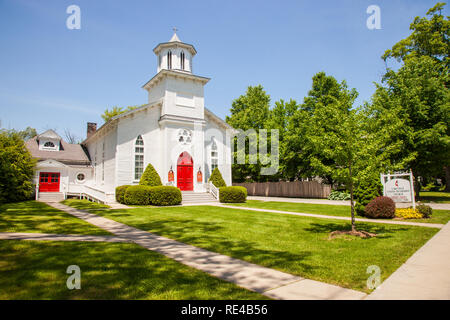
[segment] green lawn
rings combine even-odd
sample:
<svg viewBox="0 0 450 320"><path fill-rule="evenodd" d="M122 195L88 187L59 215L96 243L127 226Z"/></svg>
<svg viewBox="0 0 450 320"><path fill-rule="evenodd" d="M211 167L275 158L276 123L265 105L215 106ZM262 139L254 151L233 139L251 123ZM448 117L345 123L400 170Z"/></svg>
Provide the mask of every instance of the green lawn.
<svg viewBox="0 0 450 320"><path fill-rule="evenodd" d="M448 192L429 192L423 191L419 193L419 195L420 201L426 203L432 202L437 203L450 203L450 193Z"/></svg>
<svg viewBox="0 0 450 320"><path fill-rule="evenodd" d="M246 203L234 203L226 204L231 206L248 207L254 208L274 210L294 212L307 213L327 215L334 216L341 216L350 217L350 206L340 205L317 204L297 203L290 202L272 201L251 200L247 200Z"/></svg>
<svg viewBox="0 0 450 320"><path fill-rule="evenodd" d="M399 267L418 249L439 230L438 229L392 225L357 223L359 229L377 233L378 237L369 239L351 238L328 239L329 232L336 230L347 230L350 226L348 222L336 220L293 216L289 215L241 210L210 206L190 206L186 207L121 209L113 210L92 210L97 214L126 224L176 240L257 264L308 278L367 292L366 281L369 275L365 273L368 266L377 265L381 268L383 280Z"/></svg>
<svg viewBox="0 0 450 320"><path fill-rule="evenodd" d="M256 200L246 200L248 201L244 203L228 204L231 206L247 207L254 208L274 210L294 212L318 214L334 216L339 216L350 217L350 206L338 205L316 204L297 203L287 202L266 201ZM409 219L403 221L415 222L444 224L450 221L450 210L433 210L432 218L426 219ZM363 217L357 216L357 218L365 218Z"/></svg>
<svg viewBox="0 0 450 320"><path fill-rule="evenodd" d="M94 208L99 209L103 209L110 208L108 205L92 202L88 200L70 199L68 199L61 202L63 204L82 210L90 209Z"/></svg>
<svg viewBox="0 0 450 320"><path fill-rule="evenodd" d="M265 297L232 284L210 276L205 273L183 265L162 255L145 249L133 244L71 242L0 240L0 300L11 299L264 299ZM68 265L78 265L81 270L81 290L69 290L66 286L66 282L69 276L66 272Z"/></svg>
<svg viewBox="0 0 450 320"><path fill-rule="evenodd" d="M27 201L25 202L13 203L0 205L0 232L20 232L43 233L72 234L105 235L110 235L110 233L94 226L69 214L49 206L45 203L33 201Z"/></svg>

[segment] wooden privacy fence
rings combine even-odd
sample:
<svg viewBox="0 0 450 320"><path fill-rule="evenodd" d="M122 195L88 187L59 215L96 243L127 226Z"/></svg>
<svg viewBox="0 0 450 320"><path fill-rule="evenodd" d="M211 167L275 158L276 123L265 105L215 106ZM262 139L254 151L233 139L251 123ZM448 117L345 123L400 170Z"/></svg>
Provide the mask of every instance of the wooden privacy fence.
<svg viewBox="0 0 450 320"><path fill-rule="evenodd" d="M251 183L233 183L233 186L242 186L246 188L249 196L285 197L314 198L327 198L331 192L331 186L329 185L322 184L316 181L295 181L291 182L273 182Z"/></svg>

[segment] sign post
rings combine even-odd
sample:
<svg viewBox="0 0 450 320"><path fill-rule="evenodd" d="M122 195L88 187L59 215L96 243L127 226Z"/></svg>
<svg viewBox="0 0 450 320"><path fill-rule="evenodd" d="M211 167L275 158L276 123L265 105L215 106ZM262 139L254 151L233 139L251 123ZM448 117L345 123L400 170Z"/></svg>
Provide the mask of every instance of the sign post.
<svg viewBox="0 0 450 320"><path fill-rule="evenodd" d="M412 203L415 210L414 184L413 186L414 180L411 169L410 172L405 173L383 174L380 175L382 186L383 184L383 195L391 198L394 202L401 203ZM409 177L409 179L404 179L404 177Z"/></svg>

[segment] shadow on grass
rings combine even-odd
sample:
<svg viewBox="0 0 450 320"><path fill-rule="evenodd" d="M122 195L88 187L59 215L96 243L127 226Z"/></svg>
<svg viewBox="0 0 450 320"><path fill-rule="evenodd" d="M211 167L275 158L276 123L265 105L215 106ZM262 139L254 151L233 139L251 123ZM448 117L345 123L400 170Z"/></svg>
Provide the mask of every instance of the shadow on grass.
<svg viewBox="0 0 450 320"><path fill-rule="evenodd" d="M142 230L184 243L199 247L216 253L220 253L238 259L244 260L267 267L281 270L280 265L284 267L295 263L298 269L308 272L313 272L314 267L304 261L311 255L311 252L304 250L294 253L288 251L269 249L263 249L264 245L257 239L254 241L247 241L238 237L230 237L226 235L226 231L220 222L212 221L201 221L194 218L183 218L179 216L175 218L161 219L165 215L158 210L158 220L146 219L146 214L139 214L137 217L137 212L124 209L116 209L105 212L100 210L90 212L106 217ZM152 211L151 209L146 211L150 215ZM144 237L137 240L144 240Z"/></svg>
<svg viewBox="0 0 450 320"><path fill-rule="evenodd" d="M157 253L146 250L134 244L119 244L60 242L32 242L12 240L8 241L2 240L0 244L0 254L2 258L0 265L0 299L262 299L260 295L240 288L234 285L209 276L204 273L180 264ZM65 284L70 275L66 273L68 265L78 265L81 270L81 290L69 290Z"/></svg>
<svg viewBox="0 0 450 320"><path fill-rule="evenodd" d="M82 234L105 235L111 234L86 222L74 217L69 214L49 206L45 203L34 201L26 201L15 203L5 204L0 206L0 232L29 232L48 233L71 234Z"/></svg>
<svg viewBox="0 0 450 320"><path fill-rule="evenodd" d="M385 239L392 238L392 234L402 231L408 231L407 227L393 226L391 225L388 227L381 225L377 225L358 222L356 224L356 229L360 231L364 231L376 234L378 239ZM304 230L309 232L318 233L330 233L334 231L349 231L352 229L350 223L345 224L339 223L341 224L330 222L325 222L321 223L311 223L309 228L305 228ZM369 237L365 239L370 239Z"/></svg>

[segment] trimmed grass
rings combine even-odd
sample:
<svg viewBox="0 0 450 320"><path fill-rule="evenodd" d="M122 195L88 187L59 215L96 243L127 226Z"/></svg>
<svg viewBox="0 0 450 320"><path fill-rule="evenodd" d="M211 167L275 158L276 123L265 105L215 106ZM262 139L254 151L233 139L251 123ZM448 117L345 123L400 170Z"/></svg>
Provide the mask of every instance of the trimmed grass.
<svg viewBox="0 0 450 320"><path fill-rule="evenodd" d="M366 282L369 276L366 272L368 266L375 265L380 266L382 281L399 267L418 249L439 230L438 229L392 225L357 223L359 229L379 234L376 238L364 239L350 237L328 240L329 232L336 230L347 230L351 227L348 222L336 220L293 216L266 212L258 212L210 206L191 206L187 207L155 208L144 208L108 210L90 210L97 214L140 229L236 258L303 277L367 292Z"/></svg>
<svg viewBox="0 0 450 320"><path fill-rule="evenodd" d="M61 203L66 205L71 206L77 209L83 210L92 209L103 209L110 208L108 205L92 202L88 200L70 199L66 199L68 200L61 201Z"/></svg>
<svg viewBox="0 0 450 320"><path fill-rule="evenodd" d="M45 203L34 201L23 202L0 205L0 232L21 232L40 233L73 234L100 235L111 235L110 233L94 226L69 214L49 206Z"/></svg>
<svg viewBox="0 0 450 320"><path fill-rule="evenodd" d="M271 201L251 200L247 200L247 203L226 204L231 206L248 207L253 208L275 210L292 212L307 213L336 216L350 217L350 206L338 205L314 204L283 202ZM401 220L404 221L411 222L434 223L446 224L450 219L450 210L433 210L432 218L426 219L413 219ZM367 218L356 215L357 218Z"/></svg>
<svg viewBox="0 0 450 320"><path fill-rule="evenodd" d="M450 203L450 193L448 192L431 192L423 191L419 193L419 195L420 201L426 203L432 202L437 203Z"/></svg>
<svg viewBox="0 0 450 320"><path fill-rule="evenodd" d="M334 216L339 216L350 217L350 206L340 205L316 204L300 203L273 201L251 200L247 200L246 203L239 203L225 204L231 206L248 207L253 208L274 210L283 211L306 213L318 214Z"/></svg>
<svg viewBox="0 0 450 320"><path fill-rule="evenodd" d="M235 285L210 276L204 273L183 265L159 254L145 249L133 244L66 242L44 241L40 242L11 240L0 240L0 299L158 299L266 299L262 295L246 290ZM66 272L68 265L78 265L81 270L81 290L69 290L65 284L69 276Z"/></svg>

